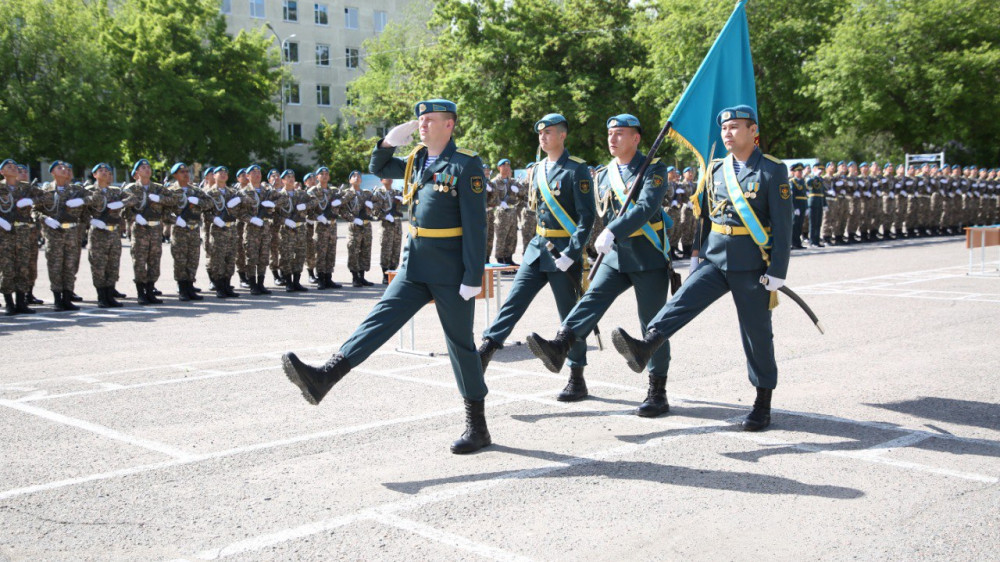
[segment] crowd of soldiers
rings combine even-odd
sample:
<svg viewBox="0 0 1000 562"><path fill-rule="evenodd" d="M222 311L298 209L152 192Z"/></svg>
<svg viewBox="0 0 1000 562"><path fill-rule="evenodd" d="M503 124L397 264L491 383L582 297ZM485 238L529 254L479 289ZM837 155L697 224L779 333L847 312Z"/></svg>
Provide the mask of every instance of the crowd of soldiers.
<svg viewBox="0 0 1000 562"><path fill-rule="evenodd" d="M259 164L238 170L233 184L226 166L207 167L199 184L192 183L191 170L183 162L174 164L165 183L152 182L152 166L144 158L131 167L132 181L120 187L112 185L112 168L103 162L91 168L92 181L74 184L71 164L55 160L48 168L53 180L40 185L31 181L27 167L8 159L0 165L0 285L7 315L34 313L31 305L44 303L33 295L40 243L43 239L55 311L78 310L79 296L74 292L82 249L86 245L99 308L120 307L125 295L117 291L123 238L130 238L137 302L143 306L163 303L155 284L159 278L163 243L169 240L179 301L203 300L194 284L204 243L210 287L218 298L238 297L232 280L237 273L240 285L255 295L271 294L264 284L267 269L271 270L275 284L290 292L307 291L300 280L304 268L318 290L341 288L332 278L336 257L338 219L348 223L348 264L355 288L373 285L364 276L371 268L372 223L381 224L383 283L388 283L388 272L399 266L402 235L402 198L389 179L372 191L361 189L361 172L352 172L347 185L332 186L328 167L322 166L298 182L292 170L270 170L265 181Z"/></svg>

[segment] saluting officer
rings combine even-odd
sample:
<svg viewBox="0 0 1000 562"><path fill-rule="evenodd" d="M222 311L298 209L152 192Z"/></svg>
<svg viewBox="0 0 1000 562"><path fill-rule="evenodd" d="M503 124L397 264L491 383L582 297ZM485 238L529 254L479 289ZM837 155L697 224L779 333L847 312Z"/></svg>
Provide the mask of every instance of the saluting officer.
<svg viewBox="0 0 1000 562"><path fill-rule="evenodd" d="M569 125L562 115L553 113L541 118L533 127L538 134L539 143L547 158L530 166L528 173L537 219L536 234L526 248L510 292L493 323L483 334L483 341L478 351L484 371L495 352L500 349L537 294L548 284L552 290L561 320L565 319L578 300L584 254L596 214L596 205L588 167L584 160L571 155L564 145ZM583 400L588 394L584 376L586 361L586 342L581 337L568 352L571 374L568 384L556 399L563 401Z"/></svg>
<svg viewBox="0 0 1000 562"><path fill-rule="evenodd" d="M707 237L697 241L699 258L694 258L694 271L678 292L650 323L643 340L633 339L619 327L613 331L612 342L634 371L639 372L654 352L674 334L724 294L731 291L736 307L751 382L758 391L753 409L741 424L744 430L757 431L769 426L771 395L777 383L777 368L774 356L771 309L778 304L776 292L784 283L789 262L792 233L793 203L786 167L781 160L761 153L754 142L757 132L757 119L753 107L742 105L722 110L717 117L723 142L730 154L711 163L711 183L698 193L698 215L710 228Z"/></svg>
<svg viewBox="0 0 1000 562"><path fill-rule="evenodd" d="M669 288L669 235L667 231L673 224L661 205L669 186L666 181L666 166L656 158L648 165L636 202L628 202L626 214L616 218L615 214L626 202L630 186L645 158L639 148L642 132L639 119L629 113L610 117L607 122L609 152L615 158L597 174L603 214L609 219L608 224L595 241L596 251L606 254L588 290L565 319L554 340L545 340L534 332L526 338L530 349L551 372L559 372L572 347L588 335L617 298L631 287L635 290L640 325L643 331L667 300ZM656 417L668 411L665 386L670 357L669 346L661 346L649 362L649 388L647 397L635 414L645 417Z"/></svg>
<svg viewBox="0 0 1000 562"><path fill-rule="evenodd" d="M337 353L319 368L306 365L290 352L283 357L284 372L302 391L307 401L317 405L333 386L380 347L426 304L433 299L445 334L456 382L465 401L467 431L450 447L453 453L470 453L489 445L491 441L484 414L484 400L487 390L472 334L475 305L472 298L480 293L485 263L486 205L485 180L480 159L475 152L456 148L452 136L457 118L454 102L439 99L417 103L415 110L418 120L394 127L372 152L370 171L379 177L405 180L404 201L410 208L410 234L400 270L374 309ZM418 126L421 141L405 160L393 157L394 147L406 144Z"/></svg>

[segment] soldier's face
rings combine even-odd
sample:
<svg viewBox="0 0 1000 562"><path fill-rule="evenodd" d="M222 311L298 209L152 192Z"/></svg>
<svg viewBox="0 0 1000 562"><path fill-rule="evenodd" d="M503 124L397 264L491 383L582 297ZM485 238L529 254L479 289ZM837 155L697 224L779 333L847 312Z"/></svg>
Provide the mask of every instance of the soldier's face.
<svg viewBox="0 0 1000 562"><path fill-rule="evenodd" d="M173 176L180 186L187 186L189 182L190 174L189 170L186 168L182 168L176 172Z"/></svg>
<svg viewBox="0 0 1000 562"><path fill-rule="evenodd" d="M18 180L21 181L29 181L30 177L28 170L20 168L18 168Z"/></svg>
<svg viewBox="0 0 1000 562"><path fill-rule="evenodd" d="M449 114L438 112L422 114L418 119L418 125L419 137L423 143L435 145L445 143L451 136L454 126L454 121Z"/></svg>
<svg viewBox="0 0 1000 562"><path fill-rule="evenodd" d="M289 191L295 189L296 179L293 172L282 177L281 180L285 189Z"/></svg>
<svg viewBox="0 0 1000 562"><path fill-rule="evenodd" d="M801 179L803 176L803 170L801 169L797 169L793 170L793 176L797 179Z"/></svg>
<svg viewBox="0 0 1000 562"><path fill-rule="evenodd" d="M222 170L215 172L215 181L217 185L226 185L228 181L228 171Z"/></svg>
<svg viewBox="0 0 1000 562"><path fill-rule="evenodd" d="M321 184L325 185L329 183L330 175L329 171L323 171L316 175Z"/></svg>
<svg viewBox="0 0 1000 562"><path fill-rule="evenodd" d="M136 174L141 183L148 183L152 175L152 171L150 165L146 164L141 164L137 170Z"/></svg>
<svg viewBox="0 0 1000 562"><path fill-rule="evenodd" d="M52 175L55 180L60 183L68 181L72 176L69 168L64 164L60 164L52 169Z"/></svg>
<svg viewBox="0 0 1000 562"><path fill-rule="evenodd" d="M502 178L510 178L512 175L512 169L510 164L504 164L498 167Z"/></svg>
<svg viewBox="0 0 1000 562"><path fill-rule="evenodd" d="M262 179L262 175L261 171L257 169L254 169L249 172L248 176L249 176L251 182L256 185L260 183Z"/></svg>
<svg viewBox="0 0 1000 562"><path fill-rule="evenodd" d="M850 166L849 169L850 174L853 175L857 175L858 171L858 168L855 166Z"/></svg>
<svg viewBox="0 0 1000 562"><path fill-rule="evenodd" d="M361 175L358 173L352 173L349 179L349 184L356 189L360 188L361 182Z"/></svg>
<svg viewBox="0 0 1000 562"><path fill-rule="evenodd" d="M608 146L610 154L616 157L621 156L628 156L634 154L638 147L641 136L635 128L629 127L613 127L608 129Z"/></svg>
<svg viewBox="0 0 1000 562"><path fill-rule="evenodd" d="M732 119L721 124L721 135L725 148L731 152L744 152L753 145L757 130L757 125L748 119Z"/></svg>
<svg viewBox="0 0 1000 562"><path fill-rule="evenodd" d="M94 174L95 178L99 185L105 186L109 184L111 180L111 171L106 168L100 167Z"/></svg>
<svg viewBox="0 0 1000 562"><path fill-rule="evenodd" d="M668 181L670 181L675 182L679 180L680 176L676 171L672 171L668 172Z"/></svg>
<svg viewBox="0 0 1000 562"><path fill-rule="evenodd" d="M841 175L842 175L846 174L847 169L845 165L839 165L837 168L837 173Z"/></svg>
<svg viewBox="0 0 1000 562"><path fill-rule="evenodd" d="M538 132L538 140L542 150L548 153L564 146L565 139L567 135L567 131L558 126L548 126Z"/></svg>
<svg viewBox="0 0 1000 562"><path fill-rule="evenodd" d="M684 179L689 182L693 182L695 178L695 175L693 171L689 171L684 173Z"/></svg>
<svg viewBox="0 0 1000 562"><path fill-rule="evenodd" d="M279 182L279 178L278 174L272 174L268 177L268 181L270 185L275 185Z"/></svg>
<svg viewBox="0 0 1000 562"><path fill-rule="evenodd" d="M392 189L393 180L391 179L382 179L381 182L382 186L388 190Z"/></svg>
<svg viewBox="0 0 1000 562"><path fill-rule="evenodd" d="M18 173L18 169L16 164L12 163L8 163L1 168L0 169L0 175L7 177L16 177Z"/></svg>

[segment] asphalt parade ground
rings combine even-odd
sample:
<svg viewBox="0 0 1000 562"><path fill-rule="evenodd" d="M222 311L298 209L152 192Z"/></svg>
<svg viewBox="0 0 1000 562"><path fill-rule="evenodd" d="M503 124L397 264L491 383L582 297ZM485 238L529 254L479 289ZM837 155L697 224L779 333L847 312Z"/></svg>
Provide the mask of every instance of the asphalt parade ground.
<svg viewBox="0 0 1000 562"><path fill-rule="evenodd" d="M787 297L773 314L779 376L771 428L755 435L735 428L753 401L732 301L725 296L671 340L670 414L650 420L632 414L646 394L646 376L633 373L609 343L616 325L638 333L634 296L627 292L603 319L604 351L589 337L588 400L571 404L554 400L569 374L551 375L520 341L533 330L551 338L559 324L552 294L543 291L488 369L487 417L494 445L472 456L453 456L447 447L463 430L462 408L433 306L415 317L411 349L433 355L400 352L398 336L338 384L319 407L308 405L280 369L279 354L292 349L308 361L321 362L336 350L373 306L384 287L252 296L178 303L169 249L165 244L161 278L164 306L138 307L126 248L118 288L130 296L124 309L98 310L84 250L76 291L87 299L79 313L54 313L48 304L31 316L0 317L0 560L998 560L1000 549L1000 292L996 248L987 253L987 276L967 276L969 257L959 237L907 240L794 252L787 283L812 305L827 331L823 336ZM51 304L43 255L35 294ZM342 235L335 281L347 282L345 239ZM480 300L476 316L477 344L487 309ZM368 278L378 282L376 227L374 271ZM203 267L197 285L209 288Z"/></svg>

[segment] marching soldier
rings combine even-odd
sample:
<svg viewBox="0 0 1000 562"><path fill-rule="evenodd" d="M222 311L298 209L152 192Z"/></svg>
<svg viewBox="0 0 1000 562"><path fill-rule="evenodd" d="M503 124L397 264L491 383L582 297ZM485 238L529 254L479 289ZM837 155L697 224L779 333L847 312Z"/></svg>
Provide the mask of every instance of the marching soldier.
<svg viewBox="0 0 1000 562"><path fill-rule="evenodd" d="M478 350L484 371L496 351L502 348L505 341L539 292L548 284L552 290L561 320L565 319L578 300L585 256L584 252L596 214L596 206L588 167L583 159L572 156L564 146L569 126L562 115L554 113L545 116L535 124L540 146L547 158L530 166L528 173L530 191L537 198L528 204L535 209L539 221L535 236L526 248L509 294L491 326L484 332L482 343ZM578 401L587 397L588 393L584 377L586 361L586 342L581 337L568 352L571 374L568 384L556 399L563 401Z"/></svg>
<svg viewBox="0 0 1000 562"><path fill-rule="evenodd" d="M211 282L218 298L239 297L230 283L235 272L238 241L235 227L240 212L239 208L243 201L239 191L228 186L229 169L224 166L216 166L214 170L215 185L203 193L210 204L204 206L204 220L212 222L210 233L210 250L207 255L207 265Z"/></svg>
<svg viewBox="0 0 1000 562"><path fill-rule="evenodd" d="M271 293L264 285L269 256L271 231L269 222L277 203L281 200L280 192L263 183L260 165L254 164L247 168L248 184L242 193L243 208L241 212L241 221L245 222L241 243L246 257L247 277L252 295L266 295Z"/></svg>
<svg viewBox="0 0 1000 562"><path fill-rule="evenodd" d="M867 220L868 240L873 241L878 240L881 221L882 195L881 191L882 185L881 169L875 161L869 164L869 173L867 179L868 192L864 194L867 198Z"/></svg>
<svg viewBox="0 0 1000 562"><path fill-rule="evenodd" d="M54 180L41 194L36 209L43 219L46 244L46 260L50 283L54 298L54 308L58 311L72 311L80 309L71 300L78 270L81 251L81 237L79 229L85 208L87 193L79 184L69 184L72 177L72 168L70 164L57 160L50 165L49 170Z"/></svg>
<svg viewBox="0 0 1000 562"><path fill-rule="evenodd" d="M282 204L276 207L276 219L281 222L279 231L280 241L280 269L286 281L285 292L303 292L309 290L300 284L300 280L306 257L306 219L315 203L306 191L297 189L294 171L289 169L282 172L281 179L284 189Z"/></svg>
<svg viewBox="0 0 1000 562"><path fill-rule="evenodd" d="M711 227L706 237L698 241L701 261L693 258L694 271L675 296L651 321L643 339L634 339L620 328L615 329L611 340L633 371L639 372L653 354L674 334L725 293L731 292L736 306L750 380L757 392L753 408L740 425L747 431L760 431L770 424L771 394L777 383L777 368L774 356L771 310L777 305L776 291L784 284L790 255L793 211L792 195L783 161L761 153L754 142L757 131L755 111L747 105L721 111L717 120L722 127L722 139L730 155L711 163L711 181L699 195L700 218Z"/></svg>
<svg viewBox="0 0 1000 562"><path fill-rule="evenodd" d="M824 245L822 238L822 227L825 223L824 213L827 207L826 194L826 187L820 174L820 168L818 164L813 170L813 172L805 181L807 190L809 213L809 238L811 247L823 247Z"/></svg>
<svg viewBox="0 0 1000 562"><path fill-rule="evenodd" d="M122 248L120 231L123 227L122 211L126 203L126 196L122 190L111 185L112 177L111 167L105 163L99 163L93 167L91 171L97 183L91 188L86 200L88 213L90 217L90 242L88 253L93 282L98 294L98 306L104 308L124 306L117 299L115 287L119 277Z"/></svg>
<svg viewBox="0 0 1000 562"><path fill-rule="evenodd" d="M480 159L475 152L456 148L452 136L456 118L456 105L446 100L430 100L416 105L417 120L393 128L373 151L369 170L381 178L405 179L404 202L410 209L410 234L400 270L374 309L337 353L320 368L303 364L293 353L286 353L282 360L285 373L311 404L318 404L333 386L380 347L426 304L433 299L447 340L453 370L466 408L466 432L450 447L454 454L470 453L492 444L483 409L487 390L472 334L475 305L472 298L481 292L485 261L486 229L485 180ZM406 144L418 125L421 143L405 160L393 157L394 147Z"/></svg>
<svg viewBox="0 0 1000 562"><path fill-rule="evenodd" d="M793 249L802 249L803 222L808 211L808 194L805 180L803 178L804 165L801 163L796 163L791 166L792 176L789 181L792 190L794 215L792 230L792 240L791 244Z"/></svg>
<svg viewBox="0 0 1000 562"><path fill-rule="evenodd" d="M316 202L314 212L316 223L315 230L317 289L341 289L342 285L333 281L332 276L335 267L337 243L337 222L342 209L342 201L340 191L329 184L330 174L329 169L325 166L321 166L314 172L319 183L308 192Z"/></svg>
<svg viewBox="0 0 1000 562"><path fill-rule="evenodd" d="M546 340L533 332L527 339L530 350L553 372L559 372L574 345L586 337L617 298L631 287L635 290L640 325L643 331L667 300L670 282L669 237L666 231L673 225L661 205L669 186L666 182L666 166L655 158L650 164L635 202L628 202L626 214L615 218L616 211L628 201L628 188L645 159L639 148L642 132L639 120L629 113L610 117L607 122L609 152L614 158L597 173L602 213L610 220L595 242L596 251L606 254L588 290L563 321L561 328L553 340ZM661 346L648 362L649 390L646 398L635 413L641 417L655 417L669 411L665 390L666 378L670 360L669 346Z"/></svg>
<svg viewBox="0 0 1000 562"><path fill-rule="evenodd" d="M178 287L178 297L180 301L199 301L204 299L193 290L201 253L201 223L202 215L209 203L203 192L190 185L190 170L183 162L176 162L169 171L176 182L172 187L171 194L175 203L170 209L173 215L175 228L172 236L171 251L174 263L174 277Z"/></svg>
<svg viewBox="0 0 1000 562"><path fill-rule="evenodd" d="M351 222L347 246L348 256L348 267L352 274L352 287L362 287L374 285L364 277L364 273L370 270L372 234L371 220L379 220L371 196L371 192L363 190L361 186L362 177L360 171L352 171L349 177L350 188L344 195L348 218Z"/></svg>
<svg viewBox="0 0 1000 562"><path fill-rule="evenodd" d="M494 195L497 201L494 213L496 225L496 261L501 264L516 265L513 260L513 255L516 250L517 240L518 208L522 199L526 198L527 192L514 177L509 159L503 159L498 164L499 175L493 181Z"/></svg>
<svg viewBox="0 0 1000 562"><path fill-rule="evenodd" d="M154 293L155 283L159 279L162 251L162 225L164 209L174 203L171 196L167 194L161 185L151 181L152 169L147 159L140 159L133 166L131 175L134 181L123 188L130 203L127 211L134 222L131 250L138 303L144 305L163 303Z"/></svg>
<svg viewBox="0 0 1000 562"><path fill-rule="evenodd" d="M382 215L381 232L380 265L383 273L382 284L386 286L389 282L387 272L398 268L401 250L402 234L402 216L403 210L401 193L393 189L393 180L389 178L382 178L380 187L376 189L375 197L378 202L379 211Z"/></svg>

